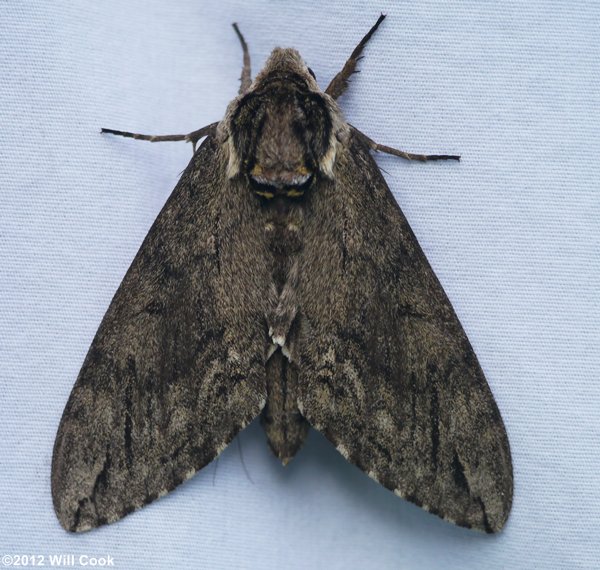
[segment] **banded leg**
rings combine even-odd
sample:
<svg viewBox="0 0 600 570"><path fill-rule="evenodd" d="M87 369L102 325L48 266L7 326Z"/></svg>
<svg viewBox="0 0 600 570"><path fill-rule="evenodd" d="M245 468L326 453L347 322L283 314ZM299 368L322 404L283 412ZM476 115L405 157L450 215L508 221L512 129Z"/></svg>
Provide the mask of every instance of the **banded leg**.
<svg viewBox="0 0 600 570"><path fill-rule="evenodd" d="M209 135L214 134L218 123L213 123L202 128L187 134L169 135L148 135L104 128L101 129L101 133L111 134L124 137L153 142L184 141L192 143L194 153L195 151L197 142L202 138ZM247 44L236 23L234 23L233 28L240 41L243 51L243 66L239 93L241 94L247 91L251 84L251 68L250 57Z"/></svg>
<svg viewBox="0 0 600 570"><path fill-rule="evenodd" d="M251 68L250 57L247 44L243 36L238 27L237 22L232 25L240 41L243 51L243 65L241 79L240 77L241 82L239 90L239 95L247 92L252 82L251 75Z"/></svg>
<svg viewBox="0 0 600 570"><path fill-rule="evenodd" d="M151 142L183 141L192 143L194 152L195 152L197 143L200 139L210 135L214 135L219 122L215 122L195 131L187 134L169 135L148 135L122 131L110 129L102 128L101 133L111 134L139 140L143 140Z"/></svg>
<svg viewBox="0 0 600 570"><path fill-rule="evenodd" d="M349 83L348 81L352 74L356 72L356 67L358 62L361 58L361 53L368 42L386 16L381 14L376 23L363 38L354 50L342 69L332 80L325 91L329 95L335 99L339 98L345 91L348 87Z"/></svg>
<svg viewBox="0 0 600 570"><path fill-rule="evenodd" d="M422 162L442 160L453 160L460 161L460 155L427 155L411 153L383 145L377 143L356 128L352 126L353 133L359 137L370 149L396 156L409 160L414 160Z"/></svg>

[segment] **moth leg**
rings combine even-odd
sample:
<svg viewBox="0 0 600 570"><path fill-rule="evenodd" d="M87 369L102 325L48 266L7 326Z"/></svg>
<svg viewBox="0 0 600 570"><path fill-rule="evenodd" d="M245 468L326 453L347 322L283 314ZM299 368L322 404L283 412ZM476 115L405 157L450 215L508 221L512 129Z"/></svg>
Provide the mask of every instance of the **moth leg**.
<svg viewBox="0 0 600 570"><path fill-rule="evenodd" d="M239 94L242 94L248 91L252 81L251 76L251 68L250 57L247 44L245 40L236 23L232 24L232 25L237 36L240 41L243 51L243 65L241 78L241 82L239 90Z"/></svg>
<svg viewBox="0 0 600 570"><path fill-rule="evenodd" d="M193 151L195 152L197 142L202 138L210 135L214 135L219 122L215 122L195 131L187 134L173 135L147 135L110 129L102 128L101 133L111 134L139 140L144 140L152 142L181 141L191 142L193 146Z"/></svg>
<svg viewBox="0 0 600 570"><path fill-rule="evenodd" d="M460 161L460 155L427 155L411 153L376 143L366 135L354 127L352 127L353 133L357 135L370 149L377 151L382 152L403 158L407 160L415 160L423 162L441 160L453 160Z"/></svg>
<svg viewBox="0 0 600 570"><path fill-rule="evenodd" d="M348 88L350 76L357 71L356 68L358 62L361 58L361 53L368 42L386 16L382 13L377 21L356 47L340 72L332 80L325 91L330 96L335 99L339 98L345 91Z"/></svg>

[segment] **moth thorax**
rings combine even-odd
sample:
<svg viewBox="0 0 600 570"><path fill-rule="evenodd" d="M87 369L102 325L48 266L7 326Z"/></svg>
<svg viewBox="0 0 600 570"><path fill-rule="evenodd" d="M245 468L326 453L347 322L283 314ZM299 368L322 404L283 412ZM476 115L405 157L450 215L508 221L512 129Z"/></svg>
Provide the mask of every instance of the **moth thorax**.
<svg viewBox="0 0 600 570"><path fill-rule="evenodd" d="M310 188L320 169L320 162L327 154L330 144L331 120L328 112L320 96L301 91L296 85L291 88L284 87L277 81L270 89L256 100L250 100L247 106L253 105L255 109L252 123L254 131L241 137L243 158L242 163L253 191L258 195L266 199L282 196L294 199L301 198Z"/></svg>

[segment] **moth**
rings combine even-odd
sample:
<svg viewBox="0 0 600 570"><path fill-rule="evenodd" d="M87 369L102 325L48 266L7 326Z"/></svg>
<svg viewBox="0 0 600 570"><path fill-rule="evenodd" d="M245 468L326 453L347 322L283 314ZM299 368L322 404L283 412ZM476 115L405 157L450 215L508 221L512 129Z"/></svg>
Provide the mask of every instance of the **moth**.
<svg viewBox="0 0 600 570"><path fill-rule="evenodd" d="M414 160L458 159L448 155L415 155L378 144L345 121L336 100L345 92L363 49L384 18L382 14L324 92L296 50L275 48L263 69L252 81L248 48L236 25L244 60L239 94L228 106L224 119L187 135L153 136L104 129L110 133L151 141L184 140L194 143L193 157L148 234L113 299L93 341L62 416L54 448L51 481L55 511L62 526L69 531L83 531L112 522L170 492L218 456L239 432L259 415L271 449L284 465L297 454L311 425L331 441L346 459L397 495L459 525L488 532L500 531L511 508L513 479L509 445L502 419L475 355L451 305L370 153L378 150Z"/></svg>

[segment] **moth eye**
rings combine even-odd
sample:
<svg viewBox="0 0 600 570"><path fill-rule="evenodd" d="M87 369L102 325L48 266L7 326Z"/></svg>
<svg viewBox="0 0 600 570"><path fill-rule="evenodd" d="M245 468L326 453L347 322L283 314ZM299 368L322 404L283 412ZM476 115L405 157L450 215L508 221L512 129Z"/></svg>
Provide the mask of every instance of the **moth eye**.
<svg viewBox="0 0 600 570"><path fill-rule="evenodd" d="M308 71L313 78L314 79L316 80L316 76L312 69L309 67L308 66Z"/></svg>

